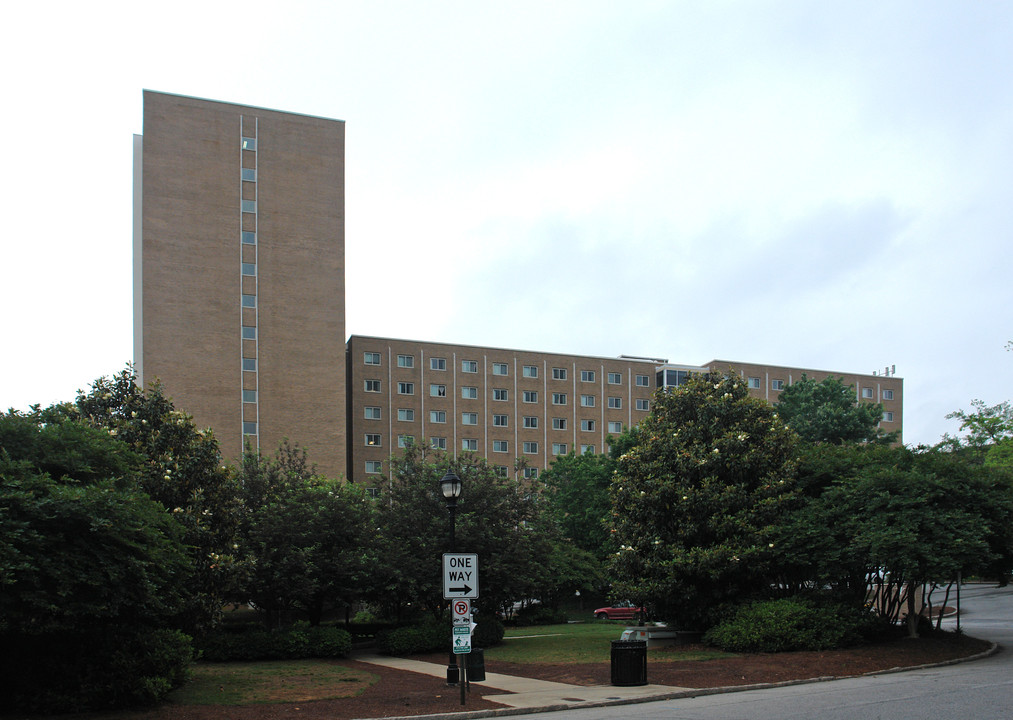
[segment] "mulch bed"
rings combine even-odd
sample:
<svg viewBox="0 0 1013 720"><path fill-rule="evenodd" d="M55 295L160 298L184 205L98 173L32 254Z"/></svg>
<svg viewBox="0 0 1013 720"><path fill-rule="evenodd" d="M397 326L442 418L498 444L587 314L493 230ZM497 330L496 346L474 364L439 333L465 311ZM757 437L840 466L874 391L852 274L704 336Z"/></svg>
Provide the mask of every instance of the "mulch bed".
<svg viewBox="0 0 1013 720"><path fill-rule="evenodd" d="M989 648L988 642L948 633L914 640L899 640L873 645L834 651L744 655L730 658L687 662L665 662L653 657L648 663L647 678L650 684L697 688L706 688L776 682L834 676L838 677L947 661L976 654ZM356 698L298 703L246 706L187 706L167 704L146 711L59 716L64 720L274 720L280 718L298 718L302 720L343 720L455 712L499 708L504 706L481 698L499 692L474 683L463 709L460 704L460 689L450 687L440 678L347 660L335 662L378 675L380 681ZM579 685L608 685L611 681L609 663L572 665L508 663L485 659L486 671L536 678ZM415 658L442 664L446 663L446 653ZM692 645L668 649L673 655L697 649Z"/></svg>

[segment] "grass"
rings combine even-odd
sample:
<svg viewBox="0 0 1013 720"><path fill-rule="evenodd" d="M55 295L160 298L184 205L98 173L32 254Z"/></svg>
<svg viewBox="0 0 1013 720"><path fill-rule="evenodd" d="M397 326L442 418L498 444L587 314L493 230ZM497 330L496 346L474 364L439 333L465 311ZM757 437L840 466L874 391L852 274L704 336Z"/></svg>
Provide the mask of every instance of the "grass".
<svg viewBox="0 0 1013 720"><path fill-rule="evenodd" d="M295 660L248 663L199 663L194 665L191 679L183 686L170 694L168 699L173 703L184 705L240 705L300 702L357 696L378 681L378 676L368 672L358 671L323 660Z"/></svg>
<svg viewBox="0 0 1013 720"><path fill-rule="evenodd" d="M610 663L611 641L618 640L625 626L606 623L574 624L508 628L505 637L504 644L484 651L486 659L520 663ZM684 649L664 646L648 649L648 661L674 662L729 657L733 655L717 650Z"/></svg>

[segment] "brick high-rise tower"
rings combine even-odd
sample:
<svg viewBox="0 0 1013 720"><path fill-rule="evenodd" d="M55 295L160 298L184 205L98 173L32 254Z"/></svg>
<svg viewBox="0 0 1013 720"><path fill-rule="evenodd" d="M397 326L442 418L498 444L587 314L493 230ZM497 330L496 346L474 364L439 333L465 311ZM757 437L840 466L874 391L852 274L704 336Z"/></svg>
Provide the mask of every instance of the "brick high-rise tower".
<svg viewBox="0 0 1013 720"><path fill-rule="evenodd" d="M331 477L346 472L344 272L344 123L340 121L145 91L143 135L135 137L135 317L134 338L136 371L144 384L159 380L178 408L192 414L199 426L212 426L227 458L239 458L245 439L269 455L285 437L309 449L311 461Z"/></svg>

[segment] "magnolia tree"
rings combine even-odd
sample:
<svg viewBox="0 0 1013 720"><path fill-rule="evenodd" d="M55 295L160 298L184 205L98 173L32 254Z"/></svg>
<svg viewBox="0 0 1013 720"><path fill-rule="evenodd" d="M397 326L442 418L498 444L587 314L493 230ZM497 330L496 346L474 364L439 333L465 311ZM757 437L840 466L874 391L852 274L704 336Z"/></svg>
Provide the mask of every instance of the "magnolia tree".
<svg viewBox="0 0 1013 720"><path fill-rule="evenodd" d="M655 615L685 628L702 629L713 623L721 606L767 590L782 561L775 539L777 524L799 504L795 488L797 436L769 404L750 397L741 379L709 373L693 376L685 386L655 394L651 413L638 427L638 443L620 456L612 493L611 529L619 547L612 560L613 594L645 604Z"/></svg>

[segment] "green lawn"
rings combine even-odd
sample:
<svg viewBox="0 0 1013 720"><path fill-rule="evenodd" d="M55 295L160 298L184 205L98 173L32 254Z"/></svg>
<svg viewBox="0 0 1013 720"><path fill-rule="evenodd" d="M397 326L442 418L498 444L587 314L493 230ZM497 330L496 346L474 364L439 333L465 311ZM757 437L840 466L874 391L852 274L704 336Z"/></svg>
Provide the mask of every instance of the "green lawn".
<svg viewBox="0 0 1013 720"><path fill-rule="evenodd" d="M369 672L358 671L323 660L293 660L243 663L198 663L193 666L192 677L185 685L171 693L168 699L173 703L187 705L235 705L300 702L356 696L378 681L378 676Z"/></svg>
<svg viewBox="0 0 1013 720"><path fill-rule="evenodd" d="M618 640L625 626L620 624L598 623L578 623L573 624L507 628L503 645L485 650L486 659L523 663L587 663L610 662L611 640ZM688 661L731 656L717 650L686 651L669 647L661 647L648 649L648 662Z"/></svg>

